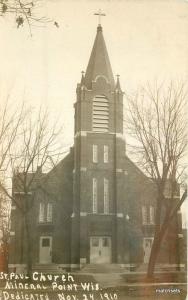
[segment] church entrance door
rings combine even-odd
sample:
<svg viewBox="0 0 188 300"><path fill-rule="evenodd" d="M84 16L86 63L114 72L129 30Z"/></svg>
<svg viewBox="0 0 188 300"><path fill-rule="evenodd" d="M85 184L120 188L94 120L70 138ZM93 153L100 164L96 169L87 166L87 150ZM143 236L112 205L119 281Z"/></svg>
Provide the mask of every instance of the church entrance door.
<svg viewBox="0 0 188 300"><path fill-rule="evenodd" d="M97 264L102 264L111 263L111 238L109 237L102 237L96 236L94 237L90 237L90 263Z"/></svg>
<svg viewBox="0 0 188 300"><path fill-rule="evenodd" d="M152 236L151 238L144 238L143 242L144 258L144 263L149 263L149 261L151 250L152 245L153 241L153 240Z"/></svg>
<svg viewBox="0 0 188 300"><path fill-rule="evenodd" d="M39 263L46 264L51 263L52 261L51 253L52 251L52 237L50 236L42 236L40 237L39 258Z"/></svg>

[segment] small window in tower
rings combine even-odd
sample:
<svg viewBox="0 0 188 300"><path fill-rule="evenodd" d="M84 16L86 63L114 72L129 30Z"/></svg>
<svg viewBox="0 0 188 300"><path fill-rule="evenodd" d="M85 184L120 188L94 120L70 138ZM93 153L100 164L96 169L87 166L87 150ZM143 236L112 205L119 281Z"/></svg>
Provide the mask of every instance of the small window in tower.
<svg viewBox="0 0 188 300"><path fill-rule="evenodd" d="M104 178L104 213L107 214L109 213L109 183L108 179Z"/></svg>
<svg viewBox="0 0 188 300"><path fill-rule="evenodd" d="M41 202L39 208L39 222L41 223L45 221L45 204Z"/></svg>
<svg viewBox="0 0 188 300"><path fill-rule="evenodd" d="M98 161L98 146L97 145L93 145L93 163L97 163Z"/></svg>
<svg viewBox="0 0 188 300"><path fill-rule="evenodd" d="M104 163L108 163L109 159L109 152L108 154L109 150L109 149L107 145L104 145Z"/></svg>
<svg viewBox="0 0 188 300"><path fill-rule="evenodd" d="M93 100L93 116L92 123L93 131L98 132L108 132L109 122L109 105L108 100L105 96L99 95L100 96L96 96Z"/></svg>
<svg viewBox="0 0 188 300"><path fill-rule="evenodd" d="M95 178L93 178L93 213L97 213L97 179Z"/></svg>
<svg viewBox="0 0 188 300"><path fill-rule="evenodd" d="M52 222L52 203L48 203L47 206L47 222Z"/></svg>

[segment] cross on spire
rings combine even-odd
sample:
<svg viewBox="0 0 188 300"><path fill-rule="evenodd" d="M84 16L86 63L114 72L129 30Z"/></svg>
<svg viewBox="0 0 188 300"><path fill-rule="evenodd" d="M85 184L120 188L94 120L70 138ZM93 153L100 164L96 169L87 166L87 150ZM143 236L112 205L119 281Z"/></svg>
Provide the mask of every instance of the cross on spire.
<svg viewBox="0 0 188 300"><path fill-rule="evenodd" d="M106 14L104 14L101 10L100 8L99 11L96 13L93 14L98 16L98 24L101 25L101 18L102 16L106 16Z"/></svg>

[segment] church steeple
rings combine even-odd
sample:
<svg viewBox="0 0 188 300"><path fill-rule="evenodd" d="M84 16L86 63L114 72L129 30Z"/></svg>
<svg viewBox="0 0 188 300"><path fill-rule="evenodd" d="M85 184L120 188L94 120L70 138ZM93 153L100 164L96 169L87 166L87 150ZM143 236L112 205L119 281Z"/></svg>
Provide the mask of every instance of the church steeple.
<svg viewBox="0 0 188 300"><path fill-rule="evenodd" d="M107 50L105 42L103 35L102 26L99 24L97 28L97 32L93 47L85 75L85 85L89 90L92 86L92 81L96 81L97 77L100 76L106 79L106 80L110 85L113 90L115 86L114 79Z"/></svg>

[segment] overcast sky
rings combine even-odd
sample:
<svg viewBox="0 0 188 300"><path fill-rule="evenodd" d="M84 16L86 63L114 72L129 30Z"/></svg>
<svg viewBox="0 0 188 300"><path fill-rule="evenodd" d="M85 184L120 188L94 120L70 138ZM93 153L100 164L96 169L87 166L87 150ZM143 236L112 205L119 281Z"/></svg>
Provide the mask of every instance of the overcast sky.
<svg viewBox="0 0 188 300"><path fill-rule="evenodd" d="M13 100L17 102L22 101L23 97L35 107L43 103L50 107L54 114L60 114L65 132L65 143L71 144L73 137L73 104L75 100L75 90L81 76L81 71L86 69L96 33L96 29L98 22L97 17L93 15L100 8L107 14L102 19L103 31L114 75L119 74L123 91L130 92L148 81L152 83L156 79L162 81L174 80L187 81L188 77L188 1L184 0L150 0L98 1L94 0L82 1L73 1L53 0L45 1L42 14L56 20L60 26L59 30L52 24L47 24L45 28L37 27L32 28L33 37L31 39L27 25L17 30L13 18L0 18L0 38L1 42L0 51L0 101L4 101L2 95L10 93Z"/></svg>

